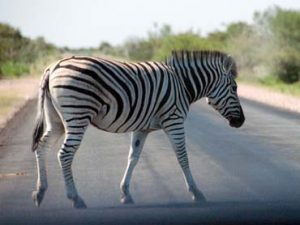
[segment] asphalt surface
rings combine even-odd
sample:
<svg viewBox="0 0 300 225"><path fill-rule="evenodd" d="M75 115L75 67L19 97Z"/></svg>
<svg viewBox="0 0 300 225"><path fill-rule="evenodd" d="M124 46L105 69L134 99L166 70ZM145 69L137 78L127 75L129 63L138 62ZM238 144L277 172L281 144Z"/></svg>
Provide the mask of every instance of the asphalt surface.
<svg viewBox="0 0 300 225"><path fill-rule="evenodd" d="M74 161L73 170L78 190L88 206L85 210L72 209L70 201L66 198L62 176L56 157L58 146L48 153L48 178L49 188L40 208L35 207L31 198L31 191L35 189L36 177L36 168L34 154L30 151L31 135L35 113L35 102L30 102L0 135L0 224L32 224L153 224L300 224L300 115L276 109L243 99L242 103L246 118L244 126L239 129L231 128L225 120L203 102L196 103L192 107L186 123L187 146L192 172L196 181L208 200L208 204L202 205L194 204L186 190L182 174L174 154L166 137L161 131L151 133L147 140L140 160L133 175L131 186L131 193L135 201L135 205L125 206L119 202L120 195L119 186L126 165L129 146L129 134L112 134L89 128Z"/></svg>

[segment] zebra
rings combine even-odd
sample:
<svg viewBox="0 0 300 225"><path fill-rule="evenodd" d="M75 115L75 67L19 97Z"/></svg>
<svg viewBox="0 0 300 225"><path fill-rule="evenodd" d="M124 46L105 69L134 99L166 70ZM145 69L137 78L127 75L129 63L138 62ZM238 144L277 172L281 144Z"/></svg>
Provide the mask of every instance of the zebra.
<svg viewBox="0 0 300 225"><path fill-rule="evenodd" d="M237 85L235 79L237 75L237 67L234 59L225 53L217 51L173 51L165 62L124 62L103 57L75 56L63 59L51 65L45 70L40 83L36 121L33 134L32 149L35 153L37 165L37 189L32 194L33 201L39 207L47 189L47 177L45 157L46 151L50 148L63 136L64 140L57 155L63 174L67 196L72 202L74 208L85 208L86 204L78 193L73 178L71 166L75 153L79 147L87 127L91 125L108 132L117 133L131 132L131 142L127 165L124 175L120 184L121 194L121 202L125 204L134 203L129 187L133 171L138 161L147 136L150 132L163 129L171 143L178 161L183 173L188 192L192 195L192 199L197 202L206 202L205 196L196 185L191 172L185 145L185 135L184 122L186 118L191 104L204 97L210 105L229 121L229 125L236 128L241 127L245 119L237 92Z"/></svg>

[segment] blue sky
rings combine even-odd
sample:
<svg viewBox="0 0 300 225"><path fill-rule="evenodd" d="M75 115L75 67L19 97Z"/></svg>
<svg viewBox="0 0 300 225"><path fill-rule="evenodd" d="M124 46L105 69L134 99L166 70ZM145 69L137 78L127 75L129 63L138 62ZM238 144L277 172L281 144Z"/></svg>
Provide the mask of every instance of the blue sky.
<svg viewBox="0 0 300 225"><path fill-rule="evenodd" d="M206 33L223 28L228 24L232 22L243 21L251 23L254 11L262 11L272 6L276 5L286 9L296 9L300 10L300 0L253 0L249 1L237 0L155 0L148 1L138 0L0 0L0 22L4 22L18 28L26 36L33 38L43 36L46 40L59 46L78 47L97 47L103 41L107 41L115 45L123 42L130 37L146 37L148 31L154 29L154 22L159 25L168 24L172 27L174 32L180 32L192 29L205 35Z"/></svg>

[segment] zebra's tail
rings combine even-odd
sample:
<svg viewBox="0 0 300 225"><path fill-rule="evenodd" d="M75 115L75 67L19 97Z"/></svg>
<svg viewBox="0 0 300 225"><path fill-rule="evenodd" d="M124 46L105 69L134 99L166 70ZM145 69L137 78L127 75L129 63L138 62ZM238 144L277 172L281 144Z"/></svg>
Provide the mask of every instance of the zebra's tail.
<svg viewBox="0 0 300 225"><path fill-rule="evenodd" d="M48 69L47 68L43 75L40 85L39 89L38 100L37 112L35 124L33 134L32 146L32 150L33 152L37 149L39 141L43 134L44 128L44 100L47 94L48 96L49 92L49 80L50 70Z"/></svg>

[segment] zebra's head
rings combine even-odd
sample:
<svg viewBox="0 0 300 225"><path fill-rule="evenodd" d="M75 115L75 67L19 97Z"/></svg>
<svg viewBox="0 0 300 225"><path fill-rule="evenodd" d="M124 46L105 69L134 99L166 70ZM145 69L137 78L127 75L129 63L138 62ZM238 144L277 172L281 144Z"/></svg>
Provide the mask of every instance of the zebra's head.
<svg viewBox="0 0 300 225"><path fill-rule="evenodd" d="M228 120L231 127L238 128L242 126L245 120L244 114L240 102L237 92L237 84L235 80L237 75L237 71L235 62L232 57L224 54L222 58L221 65L219 71L220 79L212 89L207 95L207 100L208 104L218 111L222 116Z"/></svg>
<svg viewBox="0 0 300 225"><path fill-rule="evenodd" d="M173 51L171 57L168 58L166 62L175 72L181 80L184 85L190 104L203 97L207 97L208 103L227 119L232 127L241 127L245 119L243 112L237 93L237 85L234 78L237 76L237 71L235 61L231 57L224 53L217 51L187 51L184 50L180 51Z"/></svg>

